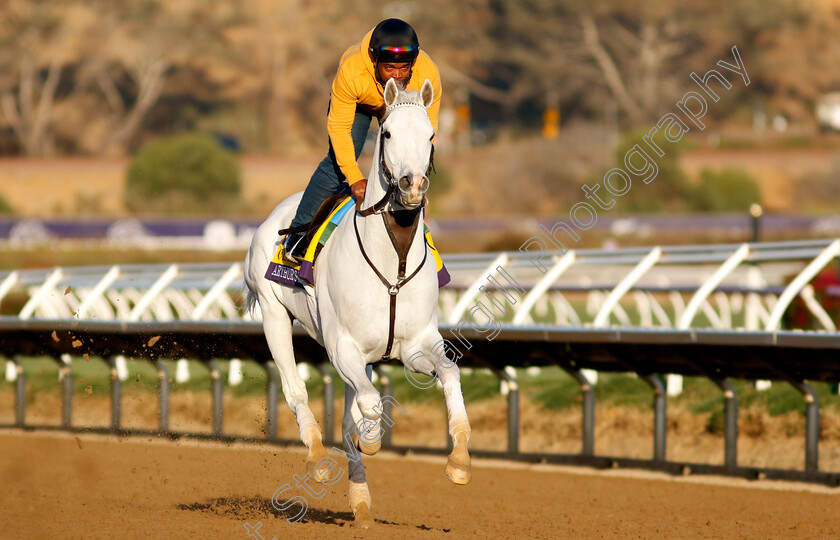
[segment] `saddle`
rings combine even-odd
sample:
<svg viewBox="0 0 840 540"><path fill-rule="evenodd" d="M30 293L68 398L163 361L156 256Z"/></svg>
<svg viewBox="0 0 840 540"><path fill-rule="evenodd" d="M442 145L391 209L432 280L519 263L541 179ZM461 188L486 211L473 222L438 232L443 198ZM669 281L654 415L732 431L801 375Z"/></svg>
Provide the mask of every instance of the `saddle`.
<svg viewBox="0 0 840 540"><path fill-rule="evenodd" d="M308 227L306 235L307 246L311 244L318 230L336 209L351 196L344 194L335 194L330 196L320 205ZM355 200L353 197L353 202L355 205Z"/></svg>

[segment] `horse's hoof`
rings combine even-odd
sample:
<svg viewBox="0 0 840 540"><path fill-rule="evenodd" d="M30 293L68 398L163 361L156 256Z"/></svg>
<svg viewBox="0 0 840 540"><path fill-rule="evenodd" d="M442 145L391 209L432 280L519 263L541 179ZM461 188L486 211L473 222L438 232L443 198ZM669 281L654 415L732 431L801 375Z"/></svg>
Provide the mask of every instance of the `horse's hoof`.
<svg viewBox="0 0 840 540"><path fill-rule="evenodd" d="M358 447L360 451L367 455L372 456L378 453L381 447L381 439L376 442L371 444L365 442L362 438L358 442Z"/></svg>
<svg viewBox="0 0 840 540"><path fill-rule="evenodd" d="M367 529L373 526L375 523L367 503L362 501L354 511L355 517L353 524L354 527L363 529Z"/></svg>
<svg viewBox="0 0 840 540"><path fill-rule="evenodd" d="M331 468L317 467L318 459L314 459L307 458L306 467L306 473L310 475L316 482L323 483L330 480L336 476L334 471L335 467ZM327 457L326 455L321 457Z"/></svg>
<svg viewBox="0 0 840 540"><path fill-rule="evenodd" d="M455 462L450 455L445 470L446 476L451 482L457 485L463 485L468 484L471 480L471 465L469 464L464 465Z"/></svg>

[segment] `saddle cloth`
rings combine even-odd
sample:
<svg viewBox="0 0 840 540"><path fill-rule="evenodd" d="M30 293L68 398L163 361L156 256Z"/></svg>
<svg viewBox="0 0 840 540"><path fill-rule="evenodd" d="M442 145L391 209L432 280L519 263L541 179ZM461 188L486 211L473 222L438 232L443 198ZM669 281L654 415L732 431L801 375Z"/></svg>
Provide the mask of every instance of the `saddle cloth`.
<svg viewBox="0 0 840 540"><path fill-rule="evenodd" d="M313 235L305 253L304 260L299 264L291 260L285 256L284 237L280 242L277 251L269 264L265 278L285 285L303 287L301 280L313 286L315 285L314 272L315 260L331 235L341 221L355 206L355 197L348 196L337 205ZM451 279L436 248L433 243L429 229L424 223L424 237L427 244L435 261L438 277L439 288L445 286Z"/></svg>

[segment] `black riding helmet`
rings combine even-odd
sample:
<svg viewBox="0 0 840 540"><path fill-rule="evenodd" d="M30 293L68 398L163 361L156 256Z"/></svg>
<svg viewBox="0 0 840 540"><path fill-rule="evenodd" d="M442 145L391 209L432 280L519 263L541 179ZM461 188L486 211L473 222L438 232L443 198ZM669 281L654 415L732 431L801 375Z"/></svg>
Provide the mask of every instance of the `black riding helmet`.
<svg viewBox="0 0 840 540"><path fill-rule="evenodd" d="M419 53L419 42L415 31L410 25L399 19L392 18L381 21L374 29L371 38L369 50L375 62L391 62L398 63L407 62L413 64Z"/></svg>

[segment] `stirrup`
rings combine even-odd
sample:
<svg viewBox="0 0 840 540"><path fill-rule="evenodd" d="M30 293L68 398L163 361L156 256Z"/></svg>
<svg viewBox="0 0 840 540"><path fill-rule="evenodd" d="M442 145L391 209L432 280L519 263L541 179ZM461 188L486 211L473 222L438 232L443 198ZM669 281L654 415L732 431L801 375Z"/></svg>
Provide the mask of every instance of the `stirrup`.
<svg viewBox="0 0 840 540"><path fill-rule="evenodd" d="M293 233L290 233L284 242L284 256L288 259L297 263L303 262L306 250L306 242L305 244L306 235L301 235ZM289 246L290 242L297 235L297 240L291 247ZM300 248L301 252L297 253Z"/></svg>

